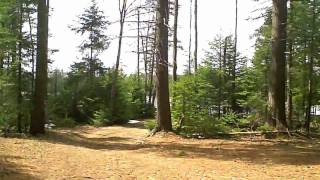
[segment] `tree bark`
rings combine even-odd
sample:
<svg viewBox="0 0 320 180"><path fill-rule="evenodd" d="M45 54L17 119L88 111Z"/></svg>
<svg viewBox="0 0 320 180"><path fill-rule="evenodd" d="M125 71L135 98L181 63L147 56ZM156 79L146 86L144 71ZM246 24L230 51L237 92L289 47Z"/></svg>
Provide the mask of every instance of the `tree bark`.
<svg viewBox="0 0 320 180"><path fill-rule="evenodd" d="M224 44L223 55L223 69L224 73L226 73L226 69L227 57L227 50L228 46L227 48L228 44L228 38L227 36L224 40Z"/></svg>
<svg viewBox="0 0 320 180"><path fill-rule="evenodd" d="M223 42L222 38L219 38L219 72L220 70L219 75L219 89L218 96L219 94L218 101L218 117L220 120L221 116L221 109L222 101L221 103L222 99L222 76L223 66L222 62L223 64L222 53L222 48L223 48L222 46Z"/></svg>
<svg viewBox="0 0 320 180"><path fill-rule="evenodd" d="M58 93L58 70L55 70L54 75L54 81L53 94L55 98L57 97Z"/></svg>
<svg viewBox="0 0 320 180"><path fill-rule="evenodd" d="M149 42L150 28L151 28L149 23L147 29L147 34L145 38L145 42L144 42L142 37L142 44L144 51L144 62L145 68L144 66L145 72L145 79L144 86L145 90L144 105L146 111L147 109L147 103L148 87L148 50Z"/></svg>
<svg viewBox="0 0 320 180"><path fill-rule="evenodd" d="M49 0L38 0L38 21L37 30L38 28L37 37L37 52L36 75L35 86L34 103L33 110L31 120L30 132L32 135L43 134L45 133L46 109L47 84L48 74L47 75L48 57L48 22L49 4Z"/></svg>
<svg viewBox="0 0 320 180"><path fill-rule="evenodd" d="M190 15L189 19L190 17L189 22L189 48L188 63L188 72L189 74L193 73L191 72L192 60L191 55L192 43L191 45L192 41L192 0L190 0Z"/></svg>
<svg viewBox="0 0 320 180"><path fill-rule="evenodd" d="M237 112L238 111L237 106L237 101L235 96L236 90L236 73L237 55L237 50L238 32L238 0L236 0L236 5L235 25L235 30L234 47L234 55L232 65L232 77L231 94L232 92L231 99L231 108L233 112Z"/></svg>
<svg viewBox="0 0 320 180"><path fill-rule="evenodd" d="M137 73L138 85L140 81L140 10L139 8L141 7L138 7L137 12Z"/></svg>
<svg viewBox="0 0 320 180"><path fill-rule="evenodd" d="M158 0L157 21L157 44L156 48L157 52L156 51L158 61L156 74L157 80L156 84L157 94L157 122L158 124L156 129L159 131L171 131L172 129L170 107L169 95L168 64L168 23L169 13L168 0Z"/></svg>
<svg viewBox="0 0 320 180"><path fill-rule="evenodd" d="M30 12L28 10L27 16L28 16L29 32L31 47L30 49L31 53L31 75L32 73L31 79L32 77L31 82L31 89L32 95L34 95L34 91L35 75L35 49L34 44L33 33L32 29L33 30L31 18Z"/></svg>
<svg viewBox="0 0 320 180"><path fill-rule="evenodd" d="M20 3L19 6L19 31L18 40L19 38L18 47L18 60L17 65L18 69L17 86L17 104L18 108L17 119L17 129L18 133L22 133L22 97L23 99L22 92L22 44L23 36L22 32L23 24L23 4L22 2L18 2Z"/></svg>
<svg viewBox="0 0 320 180"><path fill-rule="evenodd" d="M149 76L150 74L149 80L150 78L150 85L149 89L150 87L149 96L149 103L154 106L154 91L155 87L154 82L154 74L155 60L156 56L155 51L152 51L152 60L150 69L150 73ZM157 31L155 27L154 32L154 36L153 49L156 49L156 47L157 39L156 41L157 35Z"/></svg>
<svg viewBox="0 0 320 180"><path fill-rule="evenodd" d="M177 81L177 55L178 47L177 49L178 40L177 36L178 28L178 21L179 5L179 0L175 0L175 8L174 12L175 10L174 17L174 24L173 41L173 80L176 81Z"/></svg>
<svg viewBox="0 0 320 180"><path fill-rule="evenodd" d="M0 73L3 69L4 65L4 57L1 51L0 54Z"/></svg>
<svg viewBox="0 0 320 180"><path fill-rule="evenodd" d="M194 11L195 21L195 45L194 49L195 47L194 52L194 64L195 72L197 72L198 68L198 0L195 0L195 7Z"/></svg>
<svg viewBox="0 0 320 180"><path fill-rule="evenodd" d="M304 51L303 60L303 76L302 89L303 87L302 96L302 103L301 105L303 110L302 121L304 121L306 116L306 101L308 85L308 70L307 57L308 55L306 51ZM304 43L304 49L307 49L308 47L307 40L305 36Z"/></svg>
<svg viewBox="0 0 320 180"><path fill-rule="evenodd" d="M292 124L293 108L293 101L292 84L292 74L293 58L294 49L293 44L293 38L291 34L290 33L288 40L289 41L288 44L289 53L287 67L287 79L288 83L287 98L288 120L287 118L288 127L291 128L292 128ZM293 11L293 2L294 1L290 0L290 10ZM292 18L292 12L291 14L291 20Z"/></svg>
<svg viewBox="0 0 320 180"><path fill-rule="evenodd" d="M127 6L127 0L123 0L122 8L120 5L120 1L122 0L119 0L119 4L120 22L120 28L118 45L118 49L116 63L115 68L113 74L111 92L111 107L110 105L111 113L111 117L114 118L117 113L117 108L115 107L117 92L117 83L119 70L121 55L122 43L124 27L125 20L126 16Z"/></svg>
<svg viewBox="0 0 320 180"><path fill-rule="evenodd" d="M311 42L310 43L310 59L308 69L308 92L307 101L306 114L306 118L305 125L304 125L306 129L308 134L310 133L311 113L311 109L313 105L312 100L313 100L314 92L314 82L313 78L314 74L314 54L315 52L314 35L316 31L316 0L313 0L312 7L312 16L313 14L312 21Z"/></svg>
<svg viewBox="0 0 320 180"><path fill-rule="evenodd" d="M278 128L281 128L281 124L285 128L287 128L286 116L285 99L286 101L285 94L285 88L286 78L285 74L286 64L286 58L285 54L286 48L286 41L287 35L286 31L287 19L287 0L273 0L272 19L272 54L271 77L271 86L272 92L271 98L274 103L272 109L273 113L278 125Z"/></svg>

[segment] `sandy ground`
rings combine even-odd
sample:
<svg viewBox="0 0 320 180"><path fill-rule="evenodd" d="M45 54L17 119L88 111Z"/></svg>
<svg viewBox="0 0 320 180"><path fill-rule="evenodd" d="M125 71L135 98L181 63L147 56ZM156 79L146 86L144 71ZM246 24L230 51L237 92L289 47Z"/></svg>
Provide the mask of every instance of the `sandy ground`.
<svg viewBox="0 0 320 180"><path fill-rule="evenodd" d="M0 138L0 179L19 179L23 180L32 179L151 179L257 179L320 179L320 141L285 141L254 139L256 140L206 140L184 139L172 134L162 134L147 138L148 131L138 126L129 125L125 127L120 126L101 128L87 127L80 127L73 129L61 129L52 131L43 137L37 138L26 137L22 138Z"/></svg>

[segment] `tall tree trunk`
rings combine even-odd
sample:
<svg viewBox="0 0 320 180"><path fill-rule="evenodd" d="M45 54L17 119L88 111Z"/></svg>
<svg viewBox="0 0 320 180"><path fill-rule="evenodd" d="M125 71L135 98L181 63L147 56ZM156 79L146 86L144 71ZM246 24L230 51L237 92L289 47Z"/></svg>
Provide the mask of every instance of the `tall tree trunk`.
<svg viewBox="0 0 320 180"><path fill-rule="evenodd" d="M275 118L278 124L278 128L281 128L281 124L285 128L287 128L286 116L285 97L285 88L286 78L285 74L286 64L286 58L285 54L286 48L286 41L287 35L286 31L287 19L287 0L273 0L272 21L272 54L271 77L271 82L272 94L271 98L274 103L272 109Z"/></svg>
<svg viewBox="0 0 320 180"><path fill-rule="evenodd" d="M190 12L189 19L190 17L189 22L189 49L188 64L188 73L191 74L192 58L191 58L192 42L192 0L190 0L190 10L189 14Z"/></svg>
<svg viewBox="0 0 320 180"><path fill-rule="evenodd" d="M308 135L310 132L311 114L311 110L313 103L312 105L313 91L314 91L313 88L313 67L314 61L313 57L310 57L310 62L308 64L308 87L307 101L305 122L304 126L307 131Z"/></svg>
<svg viewBox="0 0 320 180"><path fill-rule="evenodd" d="M140 7L138 7L137 12L137 73L138 85L140 82Z"/></svg>
<svg viewBox="0 0 320 180"><path fill-rule="evenodd" d="M127 0L123 0L122 7L120 7L120 1L122 0L119 0L119 4L120 22L120 28L118 45L118 49L116 63L115 68L113 74L111 92L111 114L112 118L115 118L115 116L117 113L117 108L115 107L116 103L117 89L117 83L119 70L121 55L122 43L124 27L125 20L126 16L127 6Z"/></svg>
<svg viewBox="0 0 320 180"><path fill-rule="evenodd" d="M146 68L145 73L145 108L147 112L148 105L147 107L148 102L147 100L149 84L148 83L149 75L148 77L148 65L149 67L150 68L150 64L148 56L149 54L149 49L150 37L150 33L151 25L152 24L148 23L146 39L145 56L145 70ZM149 68L149 72L150 70Z"/></svg>
<svg viewBox="0 0 320 180"><path fill-rule="evenodd" d="M179 0L175 0L175 7L174 12L175 10L174 17L174 24L173 41L173 80L176 81L177 81L177 55L178 47L177 49L178 41L177 35L178 29L178 21L179 5Z"/></svg>
<svg viewBox="0 0 320 180"><path fill-rule="evenodd" d="M235 9L235 29L234 50L234 55L232 65L232 81L231 94L232 92L231 99L231 108L233 112L237 112L238 111L237 107L236 92L236 73L237 55L237 50L238 32L238 0L236 0Z"/></svg>
<svg viewBox="0 0 320 180"><path fill-rule="evenodd" d="M169 91L168 68L168 29L167 25L168 23L169 13L168 0L157 0L158 4L157 17L157 47L156 45L157 53L157 59L158 59L156 75L157 79L156 87L157 91L157 126L155 130L160 131L172 131L171 115L170 110Z"/></svg>
<svg viewBox="0 0 320 180"><path fill-rule="evenodd" d="M127 0L123 0L123 3L121 9L119 6L120 20L120 29L119 34L118 49L116 63L115 67L115 71L118 72L120 63L121 56L122 44L123 35L124 27L125 20L126 16ZM119 5L120 7L120 3L119 1Z"/></svg>
<svg viewBox="0 0 320 180"><path fill-rule="evenodd" d="M93 48L93 39L89 40L91 41L90 44L90 55L89 59L90 57L89 62L89 76L92 80L95 76L95 72L93 56L94 51ZM90 31L92 32L92 26Z"/></svg>
<svg viewBox="0 0 320 180"><path fill-rule="evenodd" d="M4 67L4 55L2 51L0 51L0 73L1 73Z"/></svg>
<svg viewBox="0 0 320 180"><path fill-rule="evenodd" d="M58 70L55 70L54 75L54 85L53 94L55 98L57 97L58 93Z"/></svg>
<svg viewBox="0 0 320 180"><path fill-rule="evenodd" d="M48 22L49 4L49 0L38 0L38 22L37 29L38 27L37 37L38 35L37 42L37 54L36 73L35 88L34 103L32 115L31 120L30 132L32 135L41 134L45 134L45 129L44 127L46 119L46 104L48 73L47 74L48 62Z"/></svg>
<svg viewBox="0 0 320 180"><path fill-rule="evenodd" d="M18 38L19 36L18 49L18 57L17 66L18 70L17 85L17 104L18 108L17 119L17 129L18 133L22 133L22 93L22 44L23 36L22 32L23 24L23 4L24 3L20 2L19 7L19 13L20 17L19 18L19 33Z"/></svg>
<svg viewBox="0 0 320 180"><path fill-rule="evenodd" d="M195 0L195 7L194 11L195 21L195 42L194 57L194 64L195 72L197 72L198 68L198 0Z"/></svg>
<svg viewBox="0 0 320 180"><path fill-rule="evenodd" d="M222 38L219 38L219 72L220 70L219 75L219 90L218 97L219 95L218 100L218 117L220 120L221 116L221 107L222 101L221 103L222 99L222 76L223 66L222 62L223 64L222 53L222 48L223 48L222 46L223 42Z"/></svg>
<svg viewBox="0 0 320 180"><path fill-rule="evenodd" d="M147 103L148 87L148 77L149 79L148 74L148 53L149 37L150 25L148 24L147 34L144 42L143 37L142 40L142 45L144 52L144 64L145 76L144 81L145 79L144 85L145 91L144 96L145 94L144 99L144 106L146 111L147 109Z"/></svg>
<svg viewBox="0 0 320 180"><path fill-rule="evenodd" d="M314 35L316 31L316 0L312 0L312 15L313 13L312 24L311 38L310 47L310 57L308 73L308 94L307 99L306 116L305 127L307 131L308 135L310 132L311 114L311 109L313 105L312 102L314 94L314 82L313 78L314 74L314 58L315 48L314 39Z"/></svg>
<svg viewBox="0 0 320 180"><path fill-rule="evenodd" d="M226 69L227 63L226 65L227 61L227 50L228 46L227 48L228 44L228 38L227 36L224 40L224 44L223 55L223 69L224 73L226 73Z"/></svg>
<svg viewBox="0 0 320 180"><path fill-rule="evenodd" d="M292 126L293 107L292 83L292 74L293 58L294 49L293 44L293 38L290 30L289 32L290 34L288 40L289 41L288 44L289 53L287 67L287 79L288 83L287 92L287 103L288 115L287 119L288 127L291 128ZM293 12L293 2L294 1L290 0L290 9L291 11L290 16L291 21L293 17L292 10Z"/></svg>
<svg viewBox="0 0 320 180"><path fill-rule="evenodd" d="M303 111L302 117L302 121L305 121L307 107L306 109L306 99L308 92L307 94L308 88L308 65L307 61L308 55L306 51L304 51L303 60L303 73L302 90L303 88L302 95L302 104L301 104ZM307 39L308 38L304 37L304 49L307 49L308 47Z"/></svg>
<svg viewBox="0 0 320 180"><path fill-rule="evenodd" d="M147 109L147 100L148 90L147 92L148 88L148 54L147 49L148 51L147 45L147 41L148 41L146 37L146 42L144 62L145 70L144 85L144 106L146 111Z"/></svg>
<svg viewBox="0 0 320 180"><path fill-rule="evenodd" d="M225 37L224 42L223 52L222 69L223 73L222 80L222 86L225 87L225 83L226 79L225 76L227 72L227 57L228 41L228 37ZM226 109L226 107L221 108L223 109L223 112L221 113L225 113Z"/></svg>
<svg viewBox="0 0 320 180"><path fill-rule="evenodd" d="M150 69L150 73L149 76L150 74L149 80L150 78L150 85L149 89L150 87L149 96L149 103L154 106L154 91L155 87L154 82L154 71L155 61L156 55L154 50L152 52L152 60ZM154 36L153 49L157 49L156 48L157 39L156 41L157 36L156 27L154 30Z"/></svg>
<svg viewBox="0 0 320 180"><path fill-rule="evenodd" d="M32 74L31 81L31 94L34 95L34 89L35 73L35 51L33 35L33 29L32 24L30 11L29 10L27 14L29 27L29 32L31 47L30 49L31 53L31 76Z"/></svg>
<svg viewBox="0 0 320 180"><path fill-rule="evenodd" d="M274 108L272 96L271 89L270 85L265 85L264 89L264 93L265 99L267 103L265 106L265 122L267 122L270 126L275 127L276 127L276 122L274 118L273 117L272 110L273 106ZM270 81L270 70L266 69L264 72L264 76L265 82L269 83L267 84L271 84ZM265 63L265 64L269 64L266 58Z"/></svg>
<svg viewBox="0 0 320 180"><path fill-rule="evenodd" d="M4 67L4 58L2 54L0 54L0 73L1 73Z"/></svg>

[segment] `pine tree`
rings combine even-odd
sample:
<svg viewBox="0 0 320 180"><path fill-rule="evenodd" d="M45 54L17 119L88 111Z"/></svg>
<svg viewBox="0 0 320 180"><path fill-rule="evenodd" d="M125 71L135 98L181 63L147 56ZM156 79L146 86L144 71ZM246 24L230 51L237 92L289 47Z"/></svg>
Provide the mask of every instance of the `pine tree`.
<svg viewBox="0 0 320 180"><path fill-rule="evenodd" d="M98 73L100 68L102 67L102 63L98 57L101 53L109 47L110 41L105 32L110 22L106 20L106 17L104 16L104 12L99 9L98 5L95 0L91 0L91 6L87 9L85 9L83 14L78 17L78 22L77 22L80 26L75 27L71 26L71 30L78 34L82 36L87 36L87 38L83 41L79 47L80 51L84 56L82 59L88 68L87 72L90 77L94 77Z"/></svg>
<svg viewBox="0 0 320 180"><path fill-rule="evenodd" d="M157 51L157 58L158 62L157 63L156 74L157 80L156 84L157 92L157 119L158 125L154 131L171 131L172 128L169 97L168 66L168 26L167 28L169 13L168 0L158 0L157 23L157 47L156 45Z"/></svg>
<svg viewBox="0 0 320 180"><path fill-rule="evenodd" d="M43 134L45 133L45 122L47 118L46 115L46 104L47 90L48 68L48 24L49 4L49 0L39 0L38 5L38 26L37 31L37 52L36 75L34 101L33 99L34 103L31 121L30 132L32 135Z"/></svg>
<svg viewBox="0 0 320 180"><path fill-rule="evenodd" d="M270 88L271 86L272 112L273 118L280 124L286 128L287 126L286 120L285 95L285 89L286 83L285 79L286 57L285 53L286 51L286 41L287 35L286 31L287 19L287 0L273 0L272 23L272 57L271 72L270 76L271 80Z"/></svg>

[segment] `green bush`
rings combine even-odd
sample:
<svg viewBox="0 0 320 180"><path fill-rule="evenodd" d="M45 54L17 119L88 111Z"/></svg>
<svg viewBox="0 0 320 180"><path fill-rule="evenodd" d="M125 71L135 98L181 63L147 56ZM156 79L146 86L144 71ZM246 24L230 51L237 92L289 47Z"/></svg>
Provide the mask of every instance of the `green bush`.
<svg viewBox="0 0 320 180"><path fill-rule="evenodd" d="M77 124L73 118L69 117L64 117L66 118L60 118L54 119L52 123L55 125L57 126L55 127L62 127L71 128L76 126Z"/></svg>
<svg viewBox="0 0 320 180"><path fill-rule="evenodd" d="M8 127L8 121L4 116L0 116L0 129L2 129L6 127L7 125Z"/></svg>
<svg viewBox="0 0 320 180"><path fill-rule="evenodd" d="M100 127L101 126L110 125L112 124L112 120L111 122L107 117L108 117L110 113L108 113L105 111L99 110L101 111L96 111L94 114L94 118L93 116L92 121L93 125Z"/></svg>
<svg viewBox="0 0 320 180"><path fill-rule="evenodd" d="M213 135L219 133L223 133L231 130L227 126L227 122L223 119L218 119L213 111L216 111L216 106L211 102L214 102L215 96L215 92L210 93L213 90L211 82L207 79L207 75L211 72L204 68L201 69L199 69L199 74L191 76L185 76L180 78L179 81L174 84L172 89L173 93L172 101L173 101L172 113L174 129L179 130L183 134L196 134L200 133L202 134ZM227 120L234 121L234 117L229 116L224 118Z"/></svg>
<svg viewBox="0 0 320 180"><path fill-rule="evenodd" d="M151 131L152 130L156 127L157 123L155 119L151 119L149 120L145 120L144 125L145 128Z"/></svg>
<svg viewBox="0 0 320 180"><path fill-rule="evenodd" d="M237 115L233 112L229 112L227 113L222 115L221 119L220 120L224 122L227 125L231 127L239 127L239 121Z"/></svg>
<svg viewBox="0 0 320 180"><path fill-rule="evenodd" d="M269 132L274 130L275 129L266 123L263 125L258 127L257 130L263 132Z"/></svg>

